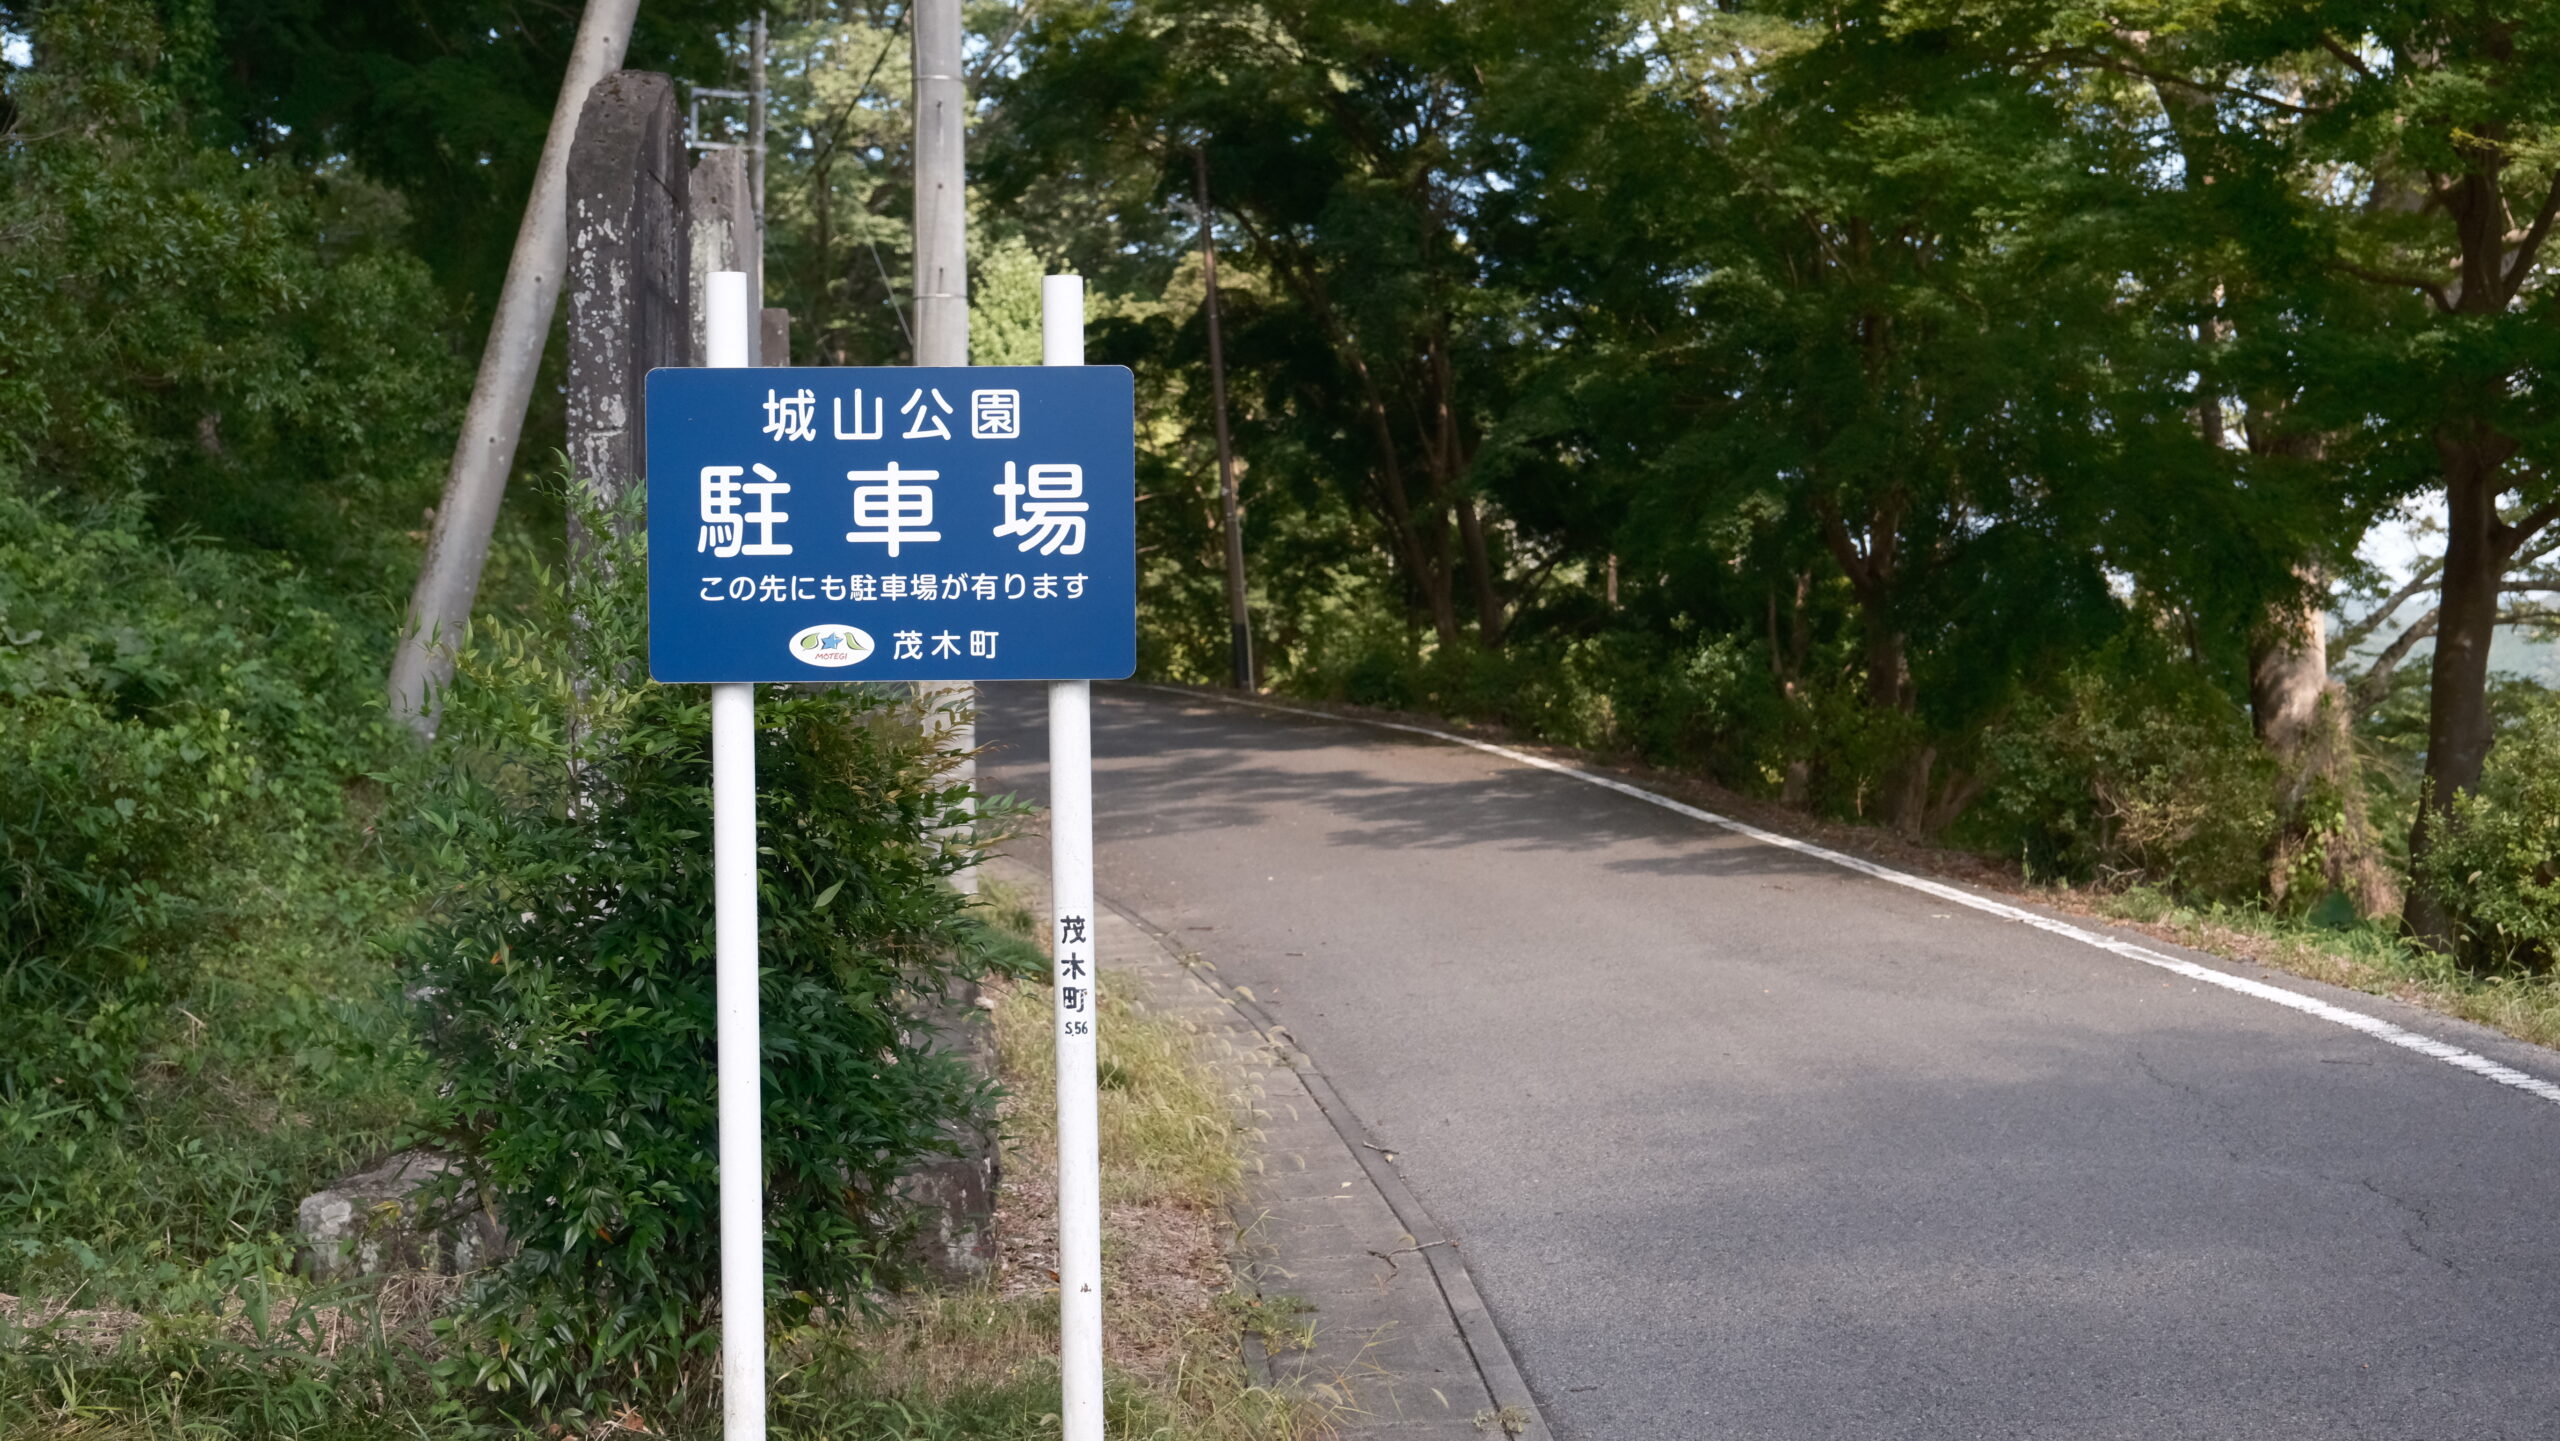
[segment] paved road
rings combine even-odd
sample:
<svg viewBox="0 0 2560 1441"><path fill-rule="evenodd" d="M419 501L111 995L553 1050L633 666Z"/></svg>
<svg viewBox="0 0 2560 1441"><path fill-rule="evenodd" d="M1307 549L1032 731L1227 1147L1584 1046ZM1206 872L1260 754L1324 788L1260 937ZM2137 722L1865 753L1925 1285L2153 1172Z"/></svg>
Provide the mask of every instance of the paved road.
<svg viewBox="0 0 2560 1441"><path fill-rule="evenodd" d="M2560 1438L2560 1107L2311 1018L1699 825L1619 795L1472 751L1356 728L1104 686L1096 703L1099 890L1188 940L1269 1005L1400 1158L1413 1190L1453 1234L1550 1421L1566 1438L2479 1438ZM988 686L982 696L996 786L1042 795L1043 705L1038 687ZM2557 1079L2560 1056L2386 1002L2283 981Z"/></svg>

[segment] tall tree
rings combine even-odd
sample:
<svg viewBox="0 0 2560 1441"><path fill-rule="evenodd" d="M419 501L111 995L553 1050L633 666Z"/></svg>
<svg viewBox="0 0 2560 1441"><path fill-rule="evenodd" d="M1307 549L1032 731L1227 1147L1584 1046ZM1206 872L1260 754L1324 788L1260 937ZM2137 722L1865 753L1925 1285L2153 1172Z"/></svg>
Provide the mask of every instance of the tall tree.
<svg viewBox="0 0 2560 1441"><path fill-rule="evenodd" d="M2356 707L2345 686L2331 678L2326 618L2331 579L2354 568L2353 550L2388 500L2357 484L2352 454L2361 439L2348 419L2313 403L2302 350L2307 330L2371 325L2371 298L2335 274L2303 263L2303 240L2290 215L2321 178L2280 127L2270 130L2253 108L2224 103L2250 86L2300 91L2291 69L2242 65L2204 17L2166 6L2094 12L2068 3L2054 8L2043 62L2085 89L2089 119L2134 136L2153 161L2137 175L2147 262L2138 273L2178 376L2222 486L2276 526L2265 542L2298 546L2291 584L2279 587L2247 634L2247 692L2253 728L2277 767L2280 832L2270 859L2270 888L2281 898L2306 868L2322 871L2328 888L2348 890L2367 914L2397 908L2399 893L2382 866L2349 733Z"/></svg>
<svg viewBox="0 0 2560 1441"><path fill-rule="evenodd" d="M1821 571L1837 577L1855 627L1876 813L1908 831L1934 830L1961 811L1988 778L1948 758L2029 679L2126 622L2105 575L2109 564L2169 591L2180 581L2154 507L2126 503L2125 483L2190 494L2208 488L2201 440L2143 390L2158 375L2146 310L2125 300L2127 174L2136 163L2124 136L2075 124L2070 91L2020 78L2024 30L1916 22L1888 4L1834 4L1701 24L1724 43L1699 50L1689 78L1728 190L1690 268L1698 298L1693 346L1722 353L1728 373L1693 391L1696 425L1674 453L1697 479L1652 481L1639 505L1666 538L1693 535L1732 555L1731 519L1752 516L1770 605Z"/></svg>
<svg viewBox="0 0 2560 1441"><path fill-rule="evenodd" d="M2249 112L2298 147L2302 172L2319 180L2298 196L2314 264L2375 288L2377 325L2365 333L2304 337L2313 359L2336 389L2336 408L2372 432L2376 483L2412 497L2440 488L2447 520L2429 689L2425 797L2411 831L2412 854L2421 854L2457 795L2478 785L2492 736L2488 704L2489 653L2510 572L2560 516L2560 395L2551 383L2560 354L2554 311L2552 230L2560 215L2560 14L2535 3L2356 2L2213 7L2220 41L2247 71L2216 102ZM2453 929L2431 894L2413 888L2406 917L2419 936L2447 942Z"/></svg>
<svg viewBox="0 0 2560 1441"><path fill-rule="evenodd" d="M1525 180L1520 161L1532 143L1506 124L1505 94L1559 65L1598 85L1632 88L1632 67L1608 45L1616 22L1595 6L1520 7L1481 0L1432 7L1381 7L1342 0L1260 6L1220 0L1159 0L1131 6L1051 8L1031 31L1023 74L1002 90L1009 151L995 154L990 171L1012 196L1054 171L1109 172L1138 156L1155 176L1143 201L1162 211L1193 189L1193 154L1204 150L1218 181L1214 198L1241 243L1240 264L1270 284L1233 299L1231 363L1267 443L1248 447L1266 466L1298 461L1346 486L1368 514L1410 597L1444 646L1468 635L1497 646L1553 555L1552 538L1531 535L1496 503L1483 466L1489 441L1538 339L1517 321L1533 302L1508 290L1489 245L1488 213Z"/></svg>
<svg viewBox="0 0 2560 1441"><path fill-rule="evenodd" d="M365 596L404 552L400 534L434 492L432 471L468 372L457 372L438 332L444 315L425 268L403 250L395 199L360 177L250 162L192 139L198 113L172 79L201 64L203 35L173 35L141 0L65 0L32 17L30 68L0 70L8 131L0 137L0 234L11 261L0 273L0 480L92 505L141 508L164 533L194 533L285 555L331 582Z"/></svg>
<svg viewBox="0 0 2560 1441"><path fill-rule="evenodd" d="M437 0L432 4L351 5L322 0L160 0L173 28L202 42L190 78L200 131L212 142L317 168L343 162L403 195L419 237L417 248L466 315L483 316L497 295L580 15L577 4L524 5L510 0ZM756 0L652 0L640 9L625 65L716 83L731 64L720 33L757 13ZM4 0L1 16L26 0Z"/></svg>

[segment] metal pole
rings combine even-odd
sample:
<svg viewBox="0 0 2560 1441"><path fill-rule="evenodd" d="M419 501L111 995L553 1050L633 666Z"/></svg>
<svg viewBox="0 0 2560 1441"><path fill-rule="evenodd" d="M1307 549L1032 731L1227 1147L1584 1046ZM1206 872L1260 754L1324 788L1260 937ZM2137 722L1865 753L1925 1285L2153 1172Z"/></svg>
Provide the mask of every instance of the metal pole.
<svg viewBox="0 0 2560 1441"><path fill-rule="evenodd" d="M592 85L622 64L638 0L588 0L575 39L442 495L386 686L394 715L423 737L433 734L437 693L452 679L455 645L468 622L567 264L566 174L579 117Z"/></svg>
<svg viewBox="0 0 2560 1441"><path fill-rule="evenodd" d="M963 33L961 0L917 0L912 9L915 178L913 234L914 266L914 364L921 366L966 366L969 362L965 187L965 123L967 102L963 84ZM944 740L965 756L974 749L974 687L964 683L943 683L918 688L927 705L942 716ZM975 785L975 759L962 759L952 774L961 784ZM978 875L973 867L953 877L962 893L975 894Z"/></svg>
<svg viewBox="0 0 2560 1441"><path fill-rule="evenodd" d="M712 686L713 835L715 880L715 983L724 1441L764 1441L766 1427L761 1088L753 686L733 683ZM709 277L707 349L709 366L735 368L747 365L751 314L748 275L724 270Z"/></svg>
<svg viewBox="0 0 2560 1441"><path fill-rule="evenodd" d="M1193 147L1205 288L1205 311L1211 373L1214 424L1220 480L1231 635L1232 684L1239 690L1255 690L1240 509L1232 462L1218 284L1205 146Z"/></svg>
<svg viewBox="0 0 2560 1441"><path fill-rule="evenodd" d="M1092 891L1092 801L1089 681L1052 681L1049 691L1054 1013L1057 1021L1058 1201L1063 1441L1102 1441L1104 1427L1096 1057L1098 950ZM1083 365L1083 286L1076 275L1043 277L1043 364Z"/></svg>

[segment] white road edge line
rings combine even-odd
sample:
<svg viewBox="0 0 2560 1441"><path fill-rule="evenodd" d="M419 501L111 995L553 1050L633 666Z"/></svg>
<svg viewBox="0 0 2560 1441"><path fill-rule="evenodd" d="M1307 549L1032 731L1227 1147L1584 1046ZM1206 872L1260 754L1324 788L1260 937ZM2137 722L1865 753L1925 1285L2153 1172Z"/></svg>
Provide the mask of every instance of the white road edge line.
<svg viewBox="0 0 2560 1441"><path fill-rule="evenodd" d="M2014 921L2185 977L2313 1016L2559 1105L2560 1086L2473 1052L2306 994L2209 968L2085 928L1692 806L1619 780L1497 744L1417 725L1356 717L1178 687L1133 683L1134 688L1352 725L1403 732L1462 746L1601 787L1774 847L1785 849L1987 914Z"/></svg>

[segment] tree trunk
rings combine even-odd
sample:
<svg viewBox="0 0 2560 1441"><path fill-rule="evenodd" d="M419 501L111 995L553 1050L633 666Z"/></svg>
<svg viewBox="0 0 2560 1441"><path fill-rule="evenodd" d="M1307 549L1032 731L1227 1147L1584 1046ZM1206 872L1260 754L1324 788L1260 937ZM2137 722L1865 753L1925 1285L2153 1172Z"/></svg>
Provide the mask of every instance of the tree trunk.
<svg viewBox="0 0 2560 1441"><path fill-rule="evenodd" d="M1454 646L1460 638L1454 600L1446 518L1434 512L1430 518L1430 534L1427 539L1412 510L1392 424L1364 357L1351 345L1347 334L1337 334L1343 353L1361 383L1378 453L1377 485L1396 546L1431 613L1440 646Z"/></svg>
<svg viewBox="0 0 2560 1441"><path fill-rule="evenodd" d="M1894 583L1899 573L1899 523L1904 497L1892 494L1872 508L1865 523L1865 545L1862 552L1837 511L1826 506L1820 510L1826 543L1851 585L1862 624L1866 701L1871 712L1893 724L1915 712L1916 698L1908 664L1908 638L1892 616ZM1914 742L1879 776L1879 809L1885 822L1906 834L1917 835L1927 824L1929 783L1935 760L1935 748ZM1895 736L1892 743L1898 747L1911 737Z"/></svg>
<svg viewBox="0 0 2560 1441"><path fill-rule="evenodd" d="M1488 649L1498 647L1502 638L1504 618L1479 514L1471 499L1461 495L1456 502L1457 519L1478 616L1480 641Z"/></svg>
<svg viewBox="0 0 2560 1441"><path fill-rule="evenodd" d="M1256 687L1240 509L1233 462L1223 344L1216 248L1205 147L1193 147L1204 289L1203 309L1212 384L1212 407L1220 492L1220 527L1223 543L1224 579L1229 611L1231 682L1237 690L1250 691Z"/></svg>
<svg viewBox="0 0 2560 1441"><path fill-rule="evenodd" d="M1373 413L1383 460L1376 482L1397 554L1415 588L1431 614L1437 638L1443 648L1457 643L1459 632L1450 580L1444 566L1436 566L1416 526L1382 412Z"/></svg>
<svg viewBox="0 0 2560 1441"><path fill-rule="evenodd" d="M1867 704L1876 715L1898 719L1912 713L1915 698L1909 672L1906 635L1888 620L1879 605L1864 607L1864 654ZM1879 778L1879 816L1888 826L1905 835L1916 836L1925 829L1935 750L1927 744L1913 744L1896 755Z"/></svg>
<svg viewBox="0 0 2560 1441"><path fill-rule="evenodd" d="M1437 641L1444 648L1456 646L1462 637L1456 611L1451 581L1444 564L1434 564L1430 555L1417 547L1415 569L1417 582L1431 616Z"/></svg>
<svg viewBox="0 0 2560 1441"><path fill-rule="evenodd" d="M1426 377L1430 405L1428 433L1422 437L1436 498L1448 504L1454 514L1460 547L1478 620L1480 643L1488 649L1499 646L1504 626L1503 608L1478 506L1463 488L1468 461L1454 404L1455 379L1447 339L1447 316L1443 314L1428 347Z"/></svg>
<svg viewBox="0 0 2560 1441"><path fill-rule="evenodd" d="M1908 668L1907 637L1872 607L1867 612L1864 651L1867 704L1877 715L1898 718L1911 714L1915 698ZM1880 819L1900 833L1917 836L1925 827L1930 783L1935 761L1935 747L1916 743L1896 756L1880 777Z"/></svg>
<svg viewBox="0 0 2560 1441"><path fill-rule="evenodd" d="M1306 303L1320 321L1337 354L1358 381L1377 452L1377 463L1371 474L1393 546L1413 588L1431 614L1438 642L1444 648L1456 645L1460 635L1455 608L1453 567L1449 554L1447 517L1436 508L1428 515L1429 535L1417 521L1405 484L1403 467L1386 401L1357 339L1335 310L1320 279L1238 212L1234 211L1263 264Z"/></svg>
<svg viewBox="0 0 2560 1441"><path fill-rule="evenodd" d="M2316 599L2286 603L2273 608L2252 647L2250 684L2253 727L2258 738L2281 763L2293 764L2315 720L2328 682L2324 617Z"/></svg>
<svg viewBox="0 0 2560 1441"><path fill-rule="evenodd" d="M1771 665L1786 717L1788 749L1800 752L1809 744L1799 684L1810 645L1809 601L1812 573L1799 571L1795 576L1786 638L1782 643L1774 586L1768 593L1768 622ZM1782 804L1801 807L1810 795L1811 763L1802 753L1791 756L1784 767L1780 799Z"/></svg>
<svg viewBox="0 0 2560 1441"><path fill-rule="evenodd" d="M2446 483L2447 541L2431 675L2425 791L2409 840L2412 861L2424 855L2436 827L2449 812L2455 796L2478 786L2491 739L2486 690L2489 658L2507 557L2495 504L2502 459L2493 438L2475 431L2438 436ZM2410 932L2431 945L2449 949L2453 939L2452 919L2422 886L2411 888L2404 914Z"/></svg>
<svg viewBox="0 0 2560 1441"><path fill-rule="evenodd" d="M2303 575L2310 598L2274 608L2253 647L2251 670L2252 719L2256 735L2279 764L2278 828L2269 862L2267 889L2272 902L2285 903L2298 880L2316 878L2329 890L2346 894L2363 916L2385 915L2400 908L2404 898L2382 856L2353 747L2353 707L2344 687L2328 679L2325 624L2316 575ZM2305 807L2325 788L2337 805L2336 828L2324 831Z"/></svg>
<svg viewBox="0 0 2560 1441"><path fill-rule="evenodd" d="M1865 608L1863 657L1866 670L1865 694L1870 707L1879 712L1903 713L1909 710L1912 691L1908 669L1906 637L1873 607Z"/></svg>
<svg viewBox="0 0 2560 1441"><path fill-rule="evenodd" d="M1458 564L1450 519L1435 498L1434 506L1427 514L1432 571L1428 579L1436 619L1443 625L1443 645L1455 645L1461 635L1455 609Z"/></svg>

